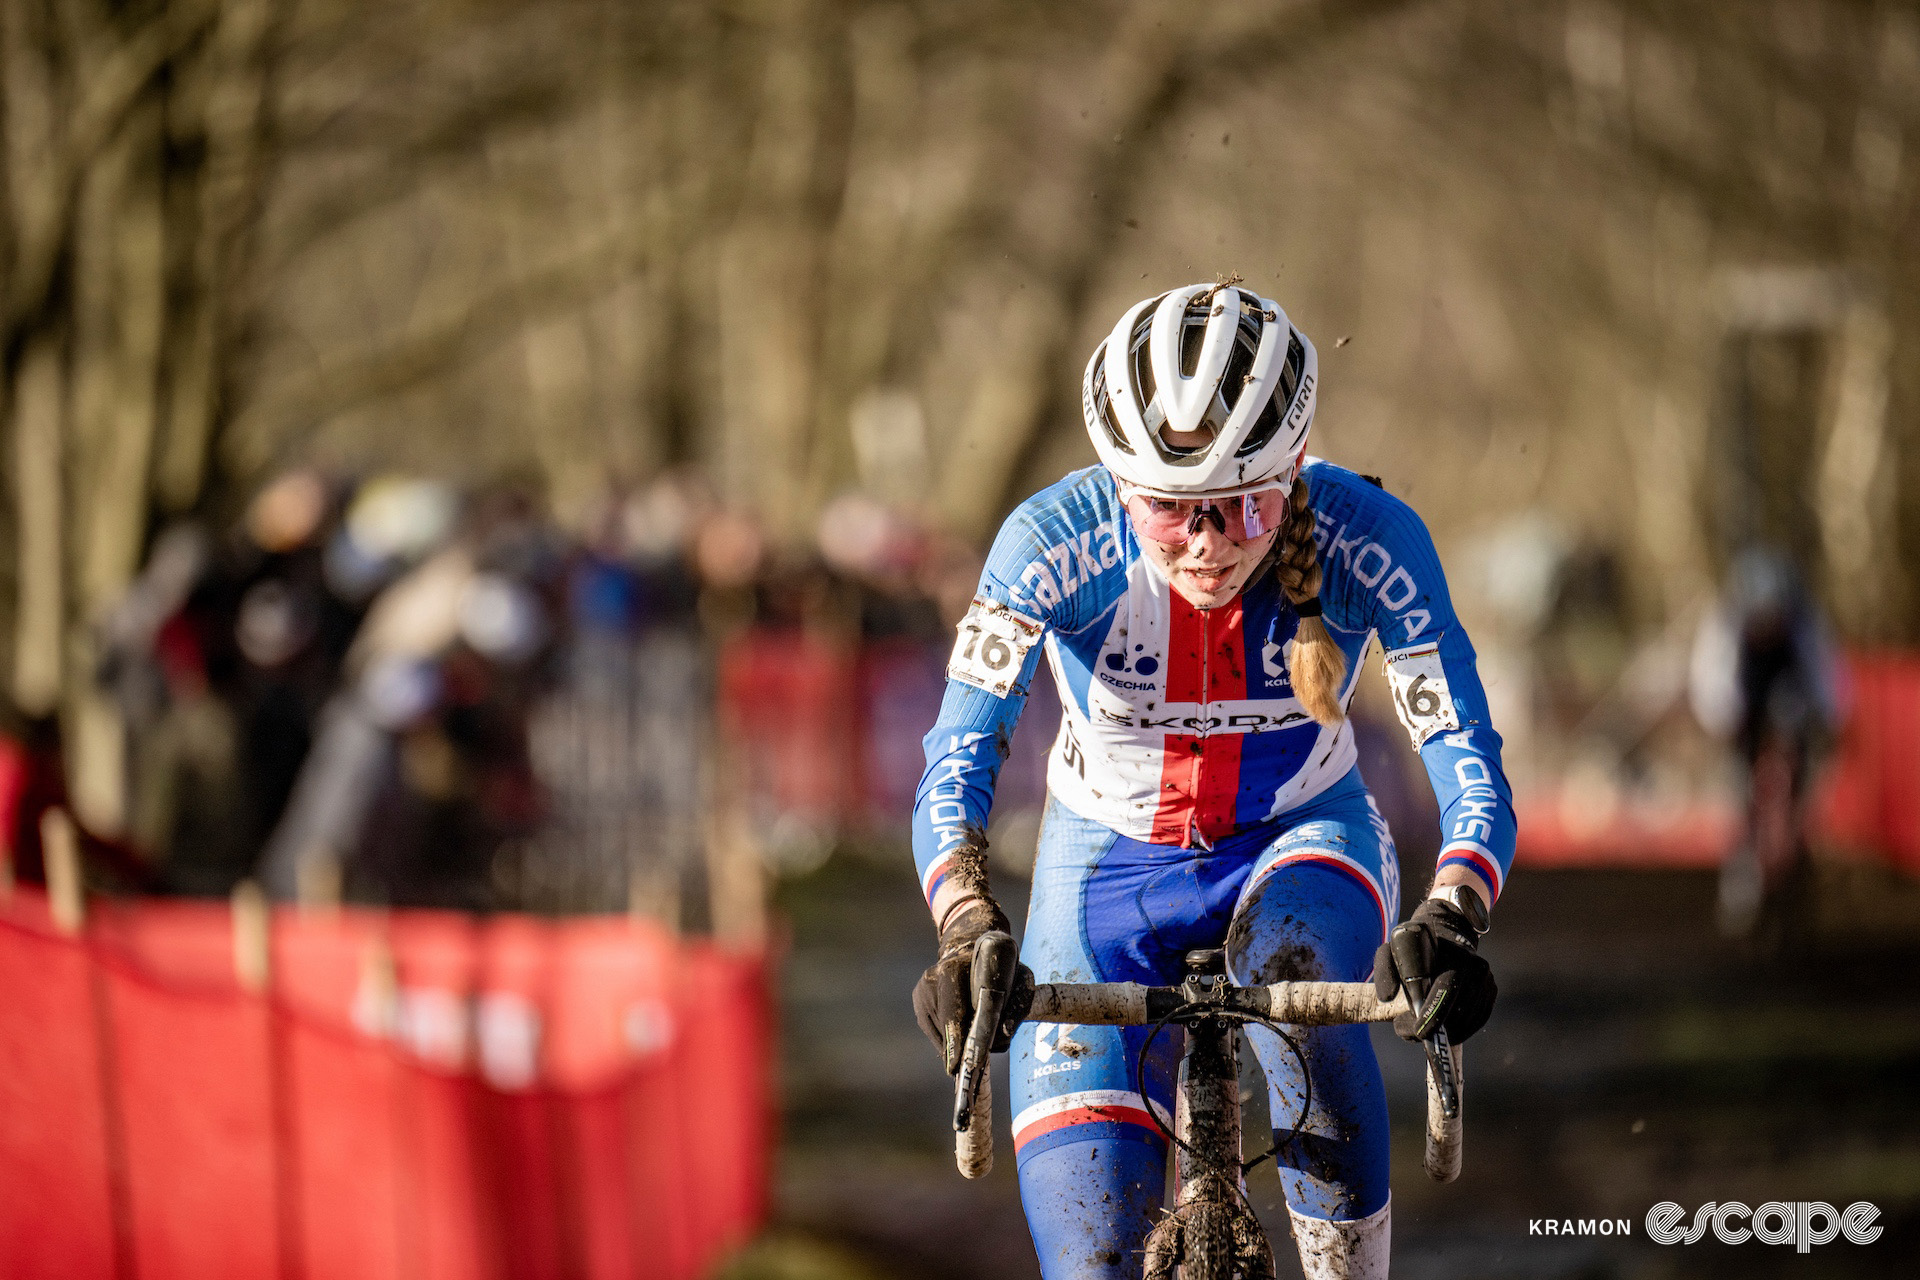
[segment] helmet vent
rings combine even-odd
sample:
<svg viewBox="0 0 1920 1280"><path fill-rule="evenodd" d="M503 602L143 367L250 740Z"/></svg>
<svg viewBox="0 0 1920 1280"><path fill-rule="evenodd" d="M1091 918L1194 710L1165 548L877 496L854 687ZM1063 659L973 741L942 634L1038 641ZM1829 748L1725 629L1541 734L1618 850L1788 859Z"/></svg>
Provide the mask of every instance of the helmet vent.
<svg viewBox="0 0 1920 1280"><path fill-rule="evenodd" d="M1207 329L1207 312L1203 309L1197 310L1190 305L1183 318L1181 338L1180 367L1183 377L1191 378L1196 372Z"/></svg>
<svg viewBox="0 0 1920 1280"><path fill-rule="evenodd" d="M1111 395L1107 385L1104 349L1093 371L1092 384L1094 391L1095 409L1111 444L1120 451L1133 456L1136 452L1125 438L1113 408Z"/></svg>
<svg viewBox="0 0 1920 1280"><path fill-rule="evenodd" d="M1305 362L1305 352L1297 333L1290 329L1288 349L1279 382L1273 395L1262 408L1247 438L1235 452L1235 456L1242 458L1252 456L1268 445L1280 428L1299 388Z"/></svg>
<svg viewBox="0 0 1920 1280"><path fill-rule="evenodd" d="M1157 392L1157 381L1151 365L1149 340L1151 319L1150 313L1141 324L1137 325L1129 344L1129 355L1132 365L1133 382L1138 404L1142 406L1150 406L1155 403Z"/></svg>

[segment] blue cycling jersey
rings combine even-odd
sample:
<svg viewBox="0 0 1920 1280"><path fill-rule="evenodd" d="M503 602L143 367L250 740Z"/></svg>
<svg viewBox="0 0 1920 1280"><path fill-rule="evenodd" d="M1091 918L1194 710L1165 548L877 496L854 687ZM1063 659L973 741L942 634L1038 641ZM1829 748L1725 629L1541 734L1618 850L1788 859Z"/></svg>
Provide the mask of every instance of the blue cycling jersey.
<svg viewBox="0 0 1920 1280"><path fill-rule="evenodd" d="M1043 648L1062 699L1064 716L1048 762L1048 789L1057 801L1078 815L1132 840L1199 849L1287 815L1342 781L1358 758L1349 722L1328 729L1313 721L1291 689L1284 654L1300 619L1269 573L1225 605L1204 612L1187 603L1143 554L1109 471L1096 466L1072 474L1022 504L1002 525L956 643L940 717L925 740L927 767L917 793L913 829L915 856L930 907L940 914L959 892L945 879L953 852L985 830L996 779ZM1444 838L1439 864L1464 864L1497 899L1514 854L1515 826L1511 797L1470 641L1455 617L1439 560L1423 521L1404 503L1353 471L1311 458L1306 466L1323 574L1323 621L1349 662L1343 702L1350 702L1368 644L1379 639L1396 709L1425 765L1440 807Z"/></svg>

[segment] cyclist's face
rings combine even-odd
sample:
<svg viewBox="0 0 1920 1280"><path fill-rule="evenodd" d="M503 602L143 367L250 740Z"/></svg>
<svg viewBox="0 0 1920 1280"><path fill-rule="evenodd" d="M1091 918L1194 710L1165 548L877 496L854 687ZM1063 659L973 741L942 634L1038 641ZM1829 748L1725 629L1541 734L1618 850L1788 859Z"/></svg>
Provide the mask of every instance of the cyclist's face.
<svg viewBox="0 0 1920 1280"><path fill-rule="evenodd" d="M1277 530L1244 542L1236 542L1226 536L1212 520L1204 520L1183 545L1158 542L1142 536L1139 540L1145 554L1167 577L1172 588L1197 609L1212 609L1229 603L1241 589L1272 546Z"/></svg>

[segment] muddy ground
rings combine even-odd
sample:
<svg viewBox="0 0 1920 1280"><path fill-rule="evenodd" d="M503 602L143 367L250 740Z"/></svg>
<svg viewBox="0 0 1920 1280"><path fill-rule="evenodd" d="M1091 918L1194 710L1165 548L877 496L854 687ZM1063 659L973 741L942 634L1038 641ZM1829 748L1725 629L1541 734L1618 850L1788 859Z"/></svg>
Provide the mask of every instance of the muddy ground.
<svg viewBox="0 0 1920 1280"><path fill-rule="evenodd" d="M1913 1277L1920 1271L1920 887L1868 868L1824 865L1809 939L1784 957L1754 957L1718 939L1711 925L1712 878L1700 872L1529 872L1522 864L1511 881L1487 945L1503 990L1493 1022L1471 1045L1467 1168L1458 1183L1438 1187L1420 1173L1417 1148L1424 1099L1418 1051L1375 1029L1395 1116L1395 1277L1557 1280L1694 1276ZM894 859L844 854L781 891L790 944L784 968L784 1139L775 1230L735 1268L735 1276L787 1280L1011 1280L1038 1275L1020 1209L1002 1110L1002 1158L990 1179L972 1185L954 1173L946 1127L951 1090L911 1017L906 993L930 954L930 930L902 849ZM1837 1241L1804 1254L1756 1243L1657 1246L1645 1237L1644 1218L1654 1203L1798 1200L1878 1204L1886 1234L1868 1247ZM1630 1239L1548 1237L1529 1232L1533 1219L1630 1218ZM1251 1190L1283 1232L1277 1180L1261 1168ZM1282 1274L1299 1275L1287 1240L1277 1236ZM1025 902L1006 902L1017 921Z"/></svg>

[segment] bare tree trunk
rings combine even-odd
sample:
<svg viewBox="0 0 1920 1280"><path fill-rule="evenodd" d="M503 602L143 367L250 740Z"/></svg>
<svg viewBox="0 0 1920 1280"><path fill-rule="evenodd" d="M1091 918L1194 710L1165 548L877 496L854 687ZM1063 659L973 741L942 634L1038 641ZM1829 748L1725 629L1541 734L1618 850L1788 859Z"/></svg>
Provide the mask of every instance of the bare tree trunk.
<svg viewBox="0 0 1920 1280"><path fill-rule="evenodd" d="M72 456L68 479L79 496L69 520L77 566L69 645L67 762L75 815L90 831L117 835L124 824L125 738L115 706L95 685L94 626L121 597L138 568L146 531L148 466L156 427L160 345L164 306L164 251L159 166L160 111L156 101L139 108L89 173L80 207L75 251Z"/></svg>
<svg viewBox="0 0 1920 1280"><path fill-rule="evenodd" d="M235 296L247 290L252 243L263 197L272 33L290 0L225 0L207 51L183 71L172 132L203 137L206 154L203 173L184 201L181 304L169 345L166 430L153 481L161 508L175 512L192 506L202 490L222 391L224 358L229 355Z"/></svg>
<svg viewBox="0 0 1920 1280"><path fill-rule="evenodd" d="M12 404L13 467L18 564L12 692L15 703L28 715L47 715L55 709L61 691L65 604L65 569L63 443L66 396L58 334L42 332L30 340L20 361Z"/></svg>

